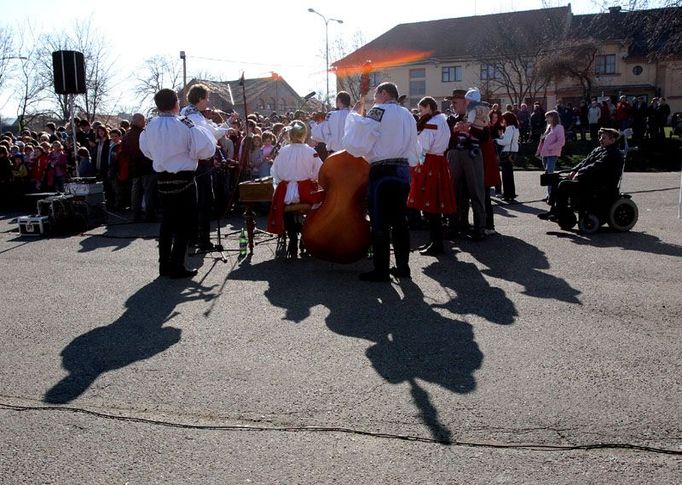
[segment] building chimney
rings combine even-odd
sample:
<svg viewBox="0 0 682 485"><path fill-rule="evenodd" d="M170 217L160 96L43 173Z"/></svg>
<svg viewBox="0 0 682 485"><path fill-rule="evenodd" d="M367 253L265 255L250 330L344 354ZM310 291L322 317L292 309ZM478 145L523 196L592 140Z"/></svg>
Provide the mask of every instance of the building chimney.
<svg viewBox="0 0 682 485"><path fill-rule="evenodd" d="M611 6L613 7L609 7L609 11L612 15L613 14L621 12L621 9L623 9L619 6Z"/></svg>

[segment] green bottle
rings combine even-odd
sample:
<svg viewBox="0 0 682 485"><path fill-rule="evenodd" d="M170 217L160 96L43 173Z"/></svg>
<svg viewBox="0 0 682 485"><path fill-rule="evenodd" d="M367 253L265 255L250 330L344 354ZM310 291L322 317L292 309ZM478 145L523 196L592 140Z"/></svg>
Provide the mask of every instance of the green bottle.
<svg viewBox="0 0 682 485"><path fill-rule="evenodd" d="M247 256L247 251L248 243L245 231L242 227L239 238L239 258L243 258Z"/></svg>

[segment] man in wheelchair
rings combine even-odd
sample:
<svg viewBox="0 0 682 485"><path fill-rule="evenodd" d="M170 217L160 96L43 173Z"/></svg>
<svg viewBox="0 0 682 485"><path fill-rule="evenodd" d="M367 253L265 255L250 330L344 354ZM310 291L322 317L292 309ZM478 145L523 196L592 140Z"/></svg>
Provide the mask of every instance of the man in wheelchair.
<svg viewBox="0 0 682 485"><path fill-rule="evenodd" d="M572 169L545 176L544 185L553 185L549 202L551 206L550 211L537 214L540 219L553 221L559 223L563 227L569 228L575 225L576 220L574 211L579 210L592 202L610 205L618 196L618 188L624 165L624 158L617 144L620 137L618 130L610 128L601 128L599 132L599 140L600 146L595 149L580 163ZM602 223L595 215L597 227Z"/></svg>

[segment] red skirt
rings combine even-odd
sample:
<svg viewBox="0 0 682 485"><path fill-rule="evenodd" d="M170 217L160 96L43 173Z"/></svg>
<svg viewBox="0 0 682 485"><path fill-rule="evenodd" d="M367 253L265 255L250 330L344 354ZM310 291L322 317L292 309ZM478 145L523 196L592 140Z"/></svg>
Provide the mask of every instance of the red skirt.
<svg viewBox="0 0 682 485"><path fill-rule="evenodd" d="M267 231L273 234L280 235L284 234L285 230L284 225L284 211L285 207L284 200L288 183L297 183L299 192L300 203L313 205L322 202L324 198L324 192L320 191L317 181L307 180L295 182L280 181L274 193L268 217Z"/></svg>
<svg viewBox="0 0 682 485"><path fill-rule="evenodd" d="M456 210L456 199L448 162L443 155L427 154L423 165L418 165L412 172L410 191L406 207L417 209L429 213L453 214Z"/></svg>
<svg viewBox="0 0 682 485"><path fill-rule="evenodd" d="M491 139L481 144L483 163L484 161L484 187L487 188L499 186L501 183L499 163L499 160L496 149L496 143Z"/></svg>

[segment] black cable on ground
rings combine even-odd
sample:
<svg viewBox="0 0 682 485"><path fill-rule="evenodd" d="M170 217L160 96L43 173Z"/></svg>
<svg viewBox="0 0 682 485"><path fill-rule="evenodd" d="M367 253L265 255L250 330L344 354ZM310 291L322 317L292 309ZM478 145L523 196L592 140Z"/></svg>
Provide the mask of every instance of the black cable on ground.
<svg viewBox="0 0 682 485"><path fill-rule="evenodd" d="M353 434L379 438L454 446L480 448L513 449L520 449L534 451L582 451L607 449L636 451L660 454L682 455L682 451L625 443L600 443L569 445L559 445L532 443L518 444L483 442L450 441L411 435L404 435L360 430L344 427L306 426L268 426L246 425L207 425L189 424L135 417L113 415L81 408L62 406L25 406L0 403L0 408L17 411L59 411L90 415L98 418L168 427L181 429L202 430L226 431L301 432L323 432Z"/></svg>

